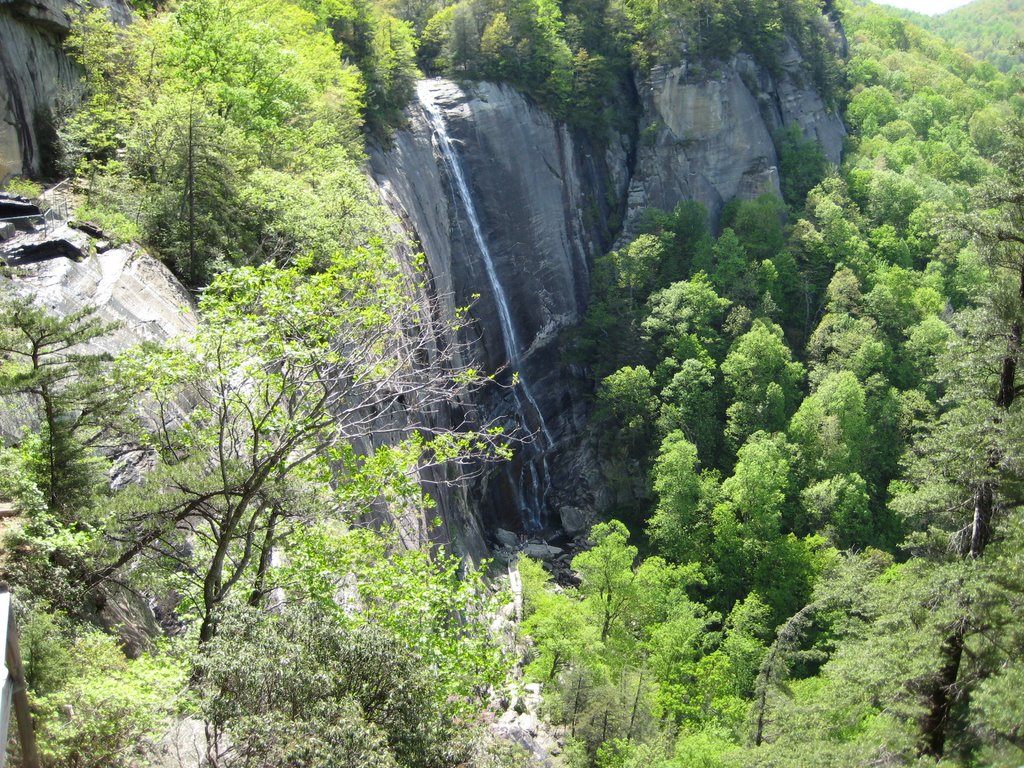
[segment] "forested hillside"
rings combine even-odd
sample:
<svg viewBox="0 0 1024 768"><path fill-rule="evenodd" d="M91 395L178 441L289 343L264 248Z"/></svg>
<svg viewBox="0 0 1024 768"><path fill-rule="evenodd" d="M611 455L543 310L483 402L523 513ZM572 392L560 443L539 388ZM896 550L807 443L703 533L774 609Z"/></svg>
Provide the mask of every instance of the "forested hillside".
<svg viewBox="0 0 1024 768"><path fill-rule="evenodd" d="M135 241L160 258L196 296L194 334L109 352L114 329L89 309L57 315L35 301L15 261L0 292L1 499L8 507L0 569L15 593L34 721L46 767L167 765L167 729L192 728L209 766L724 768L730 766L1018 766L1024 759L1024 666L1019 362L1024 321L1024 135L1018 82L883 8L807 0L507 0L436 3L410 0L184 0L134 6L135 22L122 27L102 8L81 13L64 44L82 73L81 92L58 111L49 162L74 179L79 217L103 233L81 255ZM475 392L504 385L474 364L472 308L448 309L394 215L367 176L365 146L388 147L422 75L495 80L522 90L600 160L653 139L632 133L648 75L682 63L692 82L715 77L740 55L772 75L798 61L802 83L843 115L849 134L839 167L796 122L771 136L780 193L730 199L718 216L692 201L639 213L637 232L610 231L589 269L587 315L561 343L566 363L593 381L589 428L611 507L553 574L533 559L477 563L420 527L440 495L514 455L523 437L472 413ZM501 728L525 712L529 683L540 683L540 718L514 732ZM617 229L626 200L603 200ZM11 189L36 195L32 182L16 180Z"/></svg>
<svg viewBox="0 0 1024 768"><path fill-rule="evenodd" d="M196 0L165 8L141 8L133 26L118 28L104 9L85 12L65 43L82 70L83 99L60 117L58 162L77 179L78 217L102 228L107 243L87 245L83 255L133 239L150 248L198 293L196 334L109 355L114 327L88 308L58 317L26 295L15 258L0 306L1 385L9 443L0 454L0 494L19 515L4 531L2 570L17 599L29 691L45 766L135 766L170 759L155 745L173 722L197 722L201 753L218 765L454 766L489 752L476 724L493 688L502 691L509 664L488 626L500 600L475 569L444 548L432 549L385 522L431 518L419 474L431 466L449 466L505 452L495 433L417 429L400 418L407 405L428 412L458 401L483 378L457 359L459 316L440 320L421 288L423 275L394 257L401 238L363 168L364 129L381 131L411 93L411 44L399 37L405 26L373 8L303 8L288 2Z"/></svg>
<svg viewBox="0 0 1024 768"><path fill-rule="evenodd" d="M884 10L850 7L842 15L849 43L847 123L852 133L842 167L830 169L800 136L786 136L780 158L786 200L764 197L727 206L718 235L706 228L704 211L687 202L670 212L649 211L646 232L598 262L591 308L576 350L595 370L602 445L612 481L625 490L617 513L632 531L616 521L594 528L595 548L573 560L579 587L555 591L527 567L528 630L536 646L528 674L548 684L552 718L565 723L601 765L992 765L1018 762L1020 701L1012 693L1019 629L1010 608L1019 598L1013 414L1021 298L1017 227L1020 141L1016 84Z"/></svg>
<svg viewBox="0 0 1024 768"><path fill-rule="evenodd" d="M936 16L908 13L903 14L906 18L983 61L991 63L1001 71L1017 73L1024 58L1021 48L1021 42L1024 37L1024 5L1018 0L975 0L967 5Z"/></svg>

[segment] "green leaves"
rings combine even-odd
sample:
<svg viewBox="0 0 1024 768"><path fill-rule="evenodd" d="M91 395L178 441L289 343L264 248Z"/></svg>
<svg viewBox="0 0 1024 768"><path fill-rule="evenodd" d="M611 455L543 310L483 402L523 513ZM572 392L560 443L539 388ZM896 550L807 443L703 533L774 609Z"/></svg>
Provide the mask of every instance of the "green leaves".
<svg viewBox="0 0 1024 768"><path fill-rule="evenodd" d="M467 732L454 721L459 711L443 684L447 670L439 670L396 635L374 623L354 627L322 605L288 604L276 615L260 611L236 610L226 616L219 636L205 649L197 664L202 713L211 725L214 751L244 764L254 760L269 766L312 766L357 765L377 768L455 766L468 753Z"/></svg>
<svg viewBox="0 0 1024 768"><path fill-rule="evenodd" d="M443 551L431 552L420 546L401 529L377 531L327 521L315 527L298 527L285 543L289 563L270 573L271 582L317 603L322 611L348 626L371 625L406 644L406 654L436 675L433 685L436 702L465 715L479 705L478 699L490 686L501 687L507 670L505 660L489 630L488 617L504 596L492 594L483 581L483 570L465 569L460 559Z"/></svg>
<svg viewBox="0 0 1024 768"><path fill-rule="evenodd" d="M44 764L75 766L79 768L127 768L138 764L139 759L163 735L184 699L186 671L181 659L169 653L146 653L133 660L127 659L116 639L94 628L86 629L76 636L68 632L66 623L53 621L48 614L37 608L27 616L22 628L22 648L32 673L30 681L36 732Z"/></svg>
<svg viewBox="0 0 1024 768"><path fill-rule="evenodd" d="M459 398L478 378L450 360L454 346L439 354L432 346L436 339L418 331L424 309L408 297L417 289L381 243L337 255L324 270L310 275L302 264L291 269L248 267L225 272L205 291L199 306L204 320L194 338L165 348L141 348L120 367L151 400L156 432L144 438L158 450L162 461L130 494L137 503L121 505L113 538L121 543L95 578L104 579L142 557L164 569L164 554L178 550L186 533L197 539L186 555L178 558L180 586L202 616L201 643L214 637L218 609L241 583L250 585L252 604L259 604L268 589L271 552L285 545L299 519L310 525L325 519L357 519L382 506L396 519L418 528L430 503L419 482L420 469L499 455L500 431L453 433L440 428L424 429L402 415L410 402L424 409ZM417 547L427 537L420 531L404 543Z"/></svg>
<svg viewBox="0 0 1024 768"><path fill-rule="evenodd" d="M703 562L710 550L713 533L710 512L718 497L719 486L717 474L709 471L698 474L697 449L680 431L675 431L666 436L655 464L653 486L660 499L647 531L659 551L679 563Z"/></svg>
<svg viewBox="0 0 1024 768"><path fill-rule="evenodd" d="M614 738L631 739L655 733L652 713L669 718L683 718L684 700L689 701L689 686L703 653L708 629L716 618L688 599L685 591L702 582L697 566L674 566L655 556L637 563L637 549L627 543L628 532L620 521L596 524L591 532L593 547L576 555L571 564L581 580L578 589L555 589L540 565L521 559L519 566L523 577L525 618L522 632L531 639L531 660L526 674L545 684L545 698L553 713L593 749Z"/></svg>
<svg viewBox="0 0 1024 768"><path fill-rule="evenodd" d="M654 378L645 366L623 368L606 378L602 383L598 395L599 407L603 413L612 418L620 425L619 436L627 449L634 449L640 445L648 438L659 408Z"/></svg>
<svg viewBox="0 0 1024 768"><path fill-rule="evenodd" d="M342 60L350 54L328 35L317 16L285 0L190 0L174 10L121 31L95 11L77 22L71 41L73 52L86 69L86 107L68 118L61 128L69 170L89 175L88 206L102 221L114 225L122 237L139 237L159 252L193 287L204 285L228 265L274 261L285 264L308 252L324 265L337 250L364 243L375 234L391 234L381 204L362 173L362 122L366 85L356 68ZM387 37L412 58L407 31L396 21ZM409 72L401 88L394 73L388 74L390 90L408 91Z"/></svg>
<svg viewBox="0 0 1024 768"><path fill-rule="evenodd" d="M10 295L0 302L0 392L19 408L17 420L27 424L18 448L5 451L4 459L9 471L6 481L9 497L25 517L20 546L12 564L20 581L61 605L76 604L84 569L103 519L97 501L106 491L108 461L95 452L117 446L132 417L127 411L131 390L107 380L109 355L84 351L117 327L100 321L92 308L85 308L61 318L34 304L31 297ZM30 432L28 424L39 425Z"/></svg>
<svg viewBox="0 0 1024 768"><path fill-rule="evenodd" d="M782 429L789 415L795 408L805 373L803 365L793 361L791 353L783 341L781 327L758 320L753 327L736 341L721 366L726 384L735 398L727 411L728 424L725 433L737 449L750 435L759 430L778 431Z"/></svg>

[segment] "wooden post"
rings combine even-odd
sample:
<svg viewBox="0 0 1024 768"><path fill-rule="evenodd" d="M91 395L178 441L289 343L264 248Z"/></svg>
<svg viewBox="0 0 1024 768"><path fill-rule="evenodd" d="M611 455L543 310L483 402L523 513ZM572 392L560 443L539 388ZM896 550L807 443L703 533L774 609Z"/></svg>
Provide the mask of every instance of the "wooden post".
<svg viewBox="0 0 1024 768"><path fill-rule="evenodd" d="M0 768L5 768L6 764L8 738L13 689L14 685L9 672L5 654L5 660L0 669L0 685L2 685L2 693L0 693ZM9 592L3 591L0 595L0 638L4 638L4 644L6 650L6 641L8 621L10 614Z"/></svg>
<svg viewBox="0 0 1024 768"><path fill-rule="evenodd" d="M10 594L5 585L0 587L0 629L5 640L5 662L2 705L3 710L0 714L0 726L2 726L3 750L0 756L0 768L6 763L6 747L11 703L17 720L19 741L21 747L23 768L40 768L41 764L34 733L27 693L27 686L21 657L16 623L11 608Z"/></svg>

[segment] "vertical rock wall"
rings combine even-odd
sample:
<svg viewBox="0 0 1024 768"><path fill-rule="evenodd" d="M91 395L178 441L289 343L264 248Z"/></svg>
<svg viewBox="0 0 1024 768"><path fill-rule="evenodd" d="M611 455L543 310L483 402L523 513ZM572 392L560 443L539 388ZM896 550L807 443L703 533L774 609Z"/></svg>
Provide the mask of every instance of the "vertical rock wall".
<svg viewBox="0 0 1024 768"><path fill-rule="evenodd" d="M638 87L642 102L636 165L629 188L628 211L625 231L628 236L635 228L639 215L649 207L671 210L682 200L693 199L702 203L715 221L725 202L735 197L752 198L766 192L780 194L777 157L772 132L796 124L808 138L818 141L827 159L838 165L846 132L840 116L826 105L803 73L803 59L791 43L780 58L779 76L774 76L748 56L739 55L710 72L683 65L674 68L656 67Z"/></svg>
<svg viewBox="0 0 1024 768"><path fill-rule="evenodd" d="M712 72L695 72L684 67L656 68L638 88L642 107L635 137L611 136L600 150L535 107L530 101L508 87L484 83L463 87L441 79L421 85L422 94L439 115L460 167L455 173L422 102L410 106L409 123L388 148L371 150L371 167L382 194L426 256L431 285L449 312L467 305L476 321L478 363L489 373L509 368L508 335L517 343L517 369L554 440L542 463L535 452L521 447L515 460L496 470L469 491L464 503L478 510L481 534L496 528L529 529L524 500L539 471L545 484L546 525L576 532L610 503L587 431L592 382L563 359L565 333L585 312L592 258L609 247L611 237L631 238L642 212L651 206L671 211L681 200L695 199L707 206L713 222L728 199L779 191L778 161L773 139L775 130L794 125L819 143L829 161L839 163L845 131L841 120L807 82L798 50L789 45L774 76L742 54ZM507 387L492 387L480 404L485 416L503 418L509 430L538 426L521 416L525 403ZM471 214L453 175L461 175L472 201ZM488 254L483 258L473 226L477 224ZM613 232L619 217L625 217L621 231ZM500 284L498 296L493 287L494 272Z"/></svg>
<svg viewBox="0 0 1024 768"><path fill-rule="evenodd" d="M73 95L79 77L73 62L63 53L62 42L70 29L72 18L86 6L67 0L0 0L0 184L12 176L32 176L52 171L46 166L53 137L53 112L59 100ZM91 4L108 8L115 23L126 24L130 18L129 6L122 0L99 0Z"/></svg>
<svg viewBox="0 0 1024 768"><path fill-rule="evenodd" d="M554 444L545 459L549 468L545 525L563 526L562 511L571 518L574 507L599 505L596 464L588 458L581 438L586 425L586 379L563 360L562 333L581 319L589 290L589 262L601 247L614 207L626 191L611 180L628 178L625 151L613 156L615 174L606 169L605 158L510 88L483 83L466 90L448 81L436 80L428 85L456 152L519 345L518 376L527 383ZM410 126L396 135L391 149L371 152L372 168L386 200L401 216L424 251L434 288L450 308L472 306L480 365L487 373L509 368L498 303L471 230L473 222L453 186L452 173L438 149L438 138L421 104L409 109ZM529 470L520 450L514 461L490 475L476 491L485 527L523 528L521 486ZM507 378L502 386L495 386L485 395L484 414L492 418L512 414L517 406ZM537 424L520 425L506 417L506 428L537 431Z"/></svg>

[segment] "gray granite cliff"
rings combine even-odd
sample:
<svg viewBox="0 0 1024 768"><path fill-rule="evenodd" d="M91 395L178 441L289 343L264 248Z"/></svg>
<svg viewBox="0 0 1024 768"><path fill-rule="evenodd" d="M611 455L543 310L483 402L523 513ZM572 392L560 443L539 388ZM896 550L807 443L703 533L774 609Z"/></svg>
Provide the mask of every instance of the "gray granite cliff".
<svg viewBox="0 0 1024 768"><path fill-rule="evenodd" d="M691 199L701 202L715 220L725 202L735 197L752 198L766 192L780 194L778 161L772 135L777 129L798 126L807 138L816 139L830 163L839 164L846 131L840 116L826 105L807 79L799 52L790 43L780 58L779 75L773 75L744 54L710 71L695 71L685 64L677 67L656 67L638 87L642 105L636 161L629 188L626 234L646 207L672 210L680 200Z"/></svg>
<svg viewBox="0 0 1024 768"><path fill-rule="evenodd" d="M61 99L72 97L77 87L79 73L61 46L70 29L73 16L81 11L85 5L67 0L0 0L0 183L12 176L32 176L53 171L48 165L53 133L54 113ZM107 7L116 23L127 23L130 18L129 6L122 0L96 0L88 5Z"/></svg>
<svg viewBox="0 0 1024 768"><path fill-rule="evenodd" d="M489 475L477 490L484 528L581 528L576 508L600 506L597 468L579 439L587 423L586 377L562 360L562 333L578 321L586 307L591 256L601 247L628 174L626 151L609 154L616 167L608 169L605 156L508 87L483 83L464 89L447 80L422 82L418 101L409 109L409 128L397 134L391 149L371 152L372 169L386 201L400 216L422 247L434 288L451 308L469 306L475 321L479 361L486 372L500 372L499 383L485 394L484 410L490 418L507 415L506 429L531 438L509 465Z"/></svg>
<svg viewBox="0 0 1024 768"><path fill-rule="evenodd" d="M681 200L696 199L705 205L714 221L726 200L779 192L778 161L772 135L777 129L795 125L820 144L828 160L839 163L845 126L806 80L799 51L789 45L773 75L742 54L712 72L694 73L685 67L657 68L638 87L640 115L635 136L610 135L600 149L592 140L556 122L512 88L485 83L462 85L439 79L421 82L416 102L407 110L409 122L387 149L371 149L371 168L386 202L397 213L425 255L432 284L451 310L468 305L476 322L479 358L486 372L516 371L519 384L493 388L482 406L491 417L507 416L507 428L535 437L508 466L491 473L473 492L484 532L498 527L526 531L554 528L576 533L610 503L587 431L591 381L563 358L565 334L585 312L592 259L615 242L629 238L642 211L652 206L670 211Z"/></svg>

